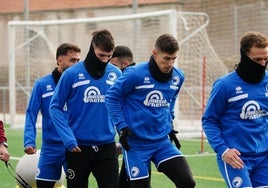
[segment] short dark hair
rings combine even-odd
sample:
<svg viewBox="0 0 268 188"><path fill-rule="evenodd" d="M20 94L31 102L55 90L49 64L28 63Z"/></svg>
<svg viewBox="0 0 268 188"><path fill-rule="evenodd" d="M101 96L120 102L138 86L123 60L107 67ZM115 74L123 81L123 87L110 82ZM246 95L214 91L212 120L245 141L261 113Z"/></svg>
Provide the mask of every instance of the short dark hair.
<svg viewBox="0 0 268 188"><path fill-rule="evenodd" d="M56 54L56 58L57 60L59 56L63 55L67 55L68 51L72 50L76 52L79 52L80 54L81 50L77 45L76 45L69 43L65 43L61 44L57 49Z"/></svg>
<svg viewBox="0 0 268 188"><path fill-rule="evenodd" d="M111 32L106 29L101 30L95 31L91 34L93 35L92 41L94 46L95 46L106 52L114 51L113 50L115 45L114 44L114 39L111 33Z"/></svg>
<svg viewBox="0 0 268 188"><path fill-rule="evenodd" d="M116 57L119 58L126 58L131 62L133 62L133 54L130 48L126 46L119 46L121 45L117 46L114 49L114 50L112 58Z"/></svg>
<svg viewBox="0 0 268 188"><path fill-rule="evenodd" d="M166 33L158 37L155 43L155 49L165 53L172 54L178 51L179 51L179 45L177 39L173 36L170 34Z"/></svg>
<svg viewBox="0 0 268 188"><path fill-rule="evenodd" d="M259 32L254 31L250 31L246 33L245 33L243 37L241 38L240 45L240 50L241 54L247 54L250 50L253 47L262 48L266 48L268 46L268 42L267 37L263 34Z"/></svg>

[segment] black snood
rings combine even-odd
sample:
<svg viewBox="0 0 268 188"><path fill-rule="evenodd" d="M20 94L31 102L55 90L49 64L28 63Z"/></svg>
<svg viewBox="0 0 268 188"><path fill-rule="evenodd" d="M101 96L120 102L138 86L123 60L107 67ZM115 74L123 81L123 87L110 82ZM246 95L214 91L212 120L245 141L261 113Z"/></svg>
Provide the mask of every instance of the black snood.
<svg viewBox="0 0 268 188"><path fill-rule="evenodd" d="M108 62L103 62L98 59L94 51L93 44L91 43L89 51L84 62L85 67L87 71L94 79L98 79L102 77L104 75L106 66L107 66Z"/></svg>
<svg viewBox="0 0 268 188"><path fill-rule="evenodd" d="M55 83L57 84L61 76L61 74L58 70L58 68L55 68L52 73L52 76Z"/></svg>
<svg viewBox="0 0 268 188"><path fill-rule="evenodd" d="M253 84L258 83L264 78L267 64L267 62L265 66L263 66L257 63L251 59L246 55L245 54L241 54L241 60L237 67L236 71L240 78L244 80L245 82Z"/></svg>
<svg viewBox="0 0 268 188"><path fill-rule="evenodd" d="M149 70L153 78L160 82L168 82L171 78L173 70L168 73L162 73L158 67L155 61L153 56L151 56L149 62Z"/></svg>

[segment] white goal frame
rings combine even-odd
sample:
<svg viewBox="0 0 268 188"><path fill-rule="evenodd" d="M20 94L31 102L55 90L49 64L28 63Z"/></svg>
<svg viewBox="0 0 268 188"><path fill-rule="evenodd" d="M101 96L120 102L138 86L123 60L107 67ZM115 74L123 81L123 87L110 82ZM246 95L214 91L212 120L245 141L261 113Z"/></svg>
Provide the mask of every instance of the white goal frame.
<svg viewBox="0 0 268 188"><path fill-rule="evenodd" d="M198 108L197 112L192 113L192 122L197 120L200 114L202 106L200 97L196 93L192 91L193 88L201 91L201 88L194 88L195 86L200 87L200 83L192 85L187 80L188 73L187 72L188 67L187 63L191 65L191 56L196 56L193 60L197 65L202 67L202 60L204 56L211 58L211 62L216 63L216 67L222 70L217 72L213 66L212 68L214 72L207 85L208 85L218 76L226 72L227 69L218 57L210 43L209 39L206 32L206 28L209 23L209 18L206 13L198 12L178 12L175 10L165 10L153 12L124 15L102 17L86 18L60 20L34 21L10 21L8 24L8 34L9 66L9 111L10 119L9 123L11 127L20 126L24 124L24 120L18 120L19 115L16 108L17 104L17 90L21 90L28 98L30 95L30 89L33 84L31 80L26 78L26 82L23 86L17 79L16 67L18 63L16 59L17 52L23 50L27 56L28 51L25 47L35 39L35 37L41 36L46 39L48 48L51 48L51 51L55 51L56 47L55 46L44 32L45 29L37 32L36 36L28 36L27 32L28 28L39 27L44 27L56 26L60 28L66 26L78 24L87 24L114 23L115 25L121 22L129 21L133 24L142 19L156 18L160 20L165 17L168 23L157 22L159 28L163 30L158 32L157 30L150 32L155 32L158 36L164 31L172 34L177 37L180 44L180 51L176 65L185 70L186 80L180 95L181 96L187 95L187 99ZM140 57L140 53L135 50L142 45L138 42L134 42L144 33L139 33L139 30L132 32L134 33L131 39L134 41L132 46L130 46L134 53L134 58L136 62L145 61L149 59L148 55L144 60L144 56ZM24 28L25 32L24 35L25 39L19 45L16 41L18 36L17 31L20 28ZM200 51L190 55L195 48L189 45L200 43L202 50L199 46L195 46ZM142 50L148 52L149 55L154 44L152 43L147 47ZM181 112L178 101L176 117L182 119L179 115ZM86 52L90 44L82 47L82 51ZM26 77L32 73L26 71ZM196 70L189 70L189 74L193 72ZM190 17L192 17L193 22L190 22ZM195 21L197 25L193 24L195 19L198 21ZM188 114L186 111L183 115ZM199 131L202 128L198 127ZM161 24L167 24L162 26ZM200 72L196 74L201 74Z"/></svg>

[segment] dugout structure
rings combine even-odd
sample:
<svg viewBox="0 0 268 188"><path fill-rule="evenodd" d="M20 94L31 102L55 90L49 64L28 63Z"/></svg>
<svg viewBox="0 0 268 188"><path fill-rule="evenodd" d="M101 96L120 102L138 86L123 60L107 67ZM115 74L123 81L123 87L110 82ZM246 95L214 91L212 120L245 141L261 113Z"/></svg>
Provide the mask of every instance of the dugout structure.
<svg viewBox="0 0 268 188"><path fill-rule="evenodd" d="M11 21L8 23L9 43L8 47L9 53L9 109L10 119L8 123L13 127L24 125L24 117L28 101L34 81L42 76L52 72L56 64L55 55L57 47L64 42L70 42L78 45L82 50L81 58L84 59L88 51L93 31L99 29L109 29L114 36L116 45L127 45L132 49L134 56L134 61L137 63L144 61L148 61L153 49L156 38L163 33L170 33L177 37L180 44L180 49L175 66L179 67L184 71L186 78L177 102L176 111L176 119L174 123L181 132L187 132L191 133L195 130L201 130L200 126L194 122L200 122L201 114L212 84L217 77L226 73L227 68L218 57L210 43L206 30L209 23L209 18L206 13L198 12L178 12L175 10L164 10L153 12L114 16L60 20L34 21Z"/></svg>

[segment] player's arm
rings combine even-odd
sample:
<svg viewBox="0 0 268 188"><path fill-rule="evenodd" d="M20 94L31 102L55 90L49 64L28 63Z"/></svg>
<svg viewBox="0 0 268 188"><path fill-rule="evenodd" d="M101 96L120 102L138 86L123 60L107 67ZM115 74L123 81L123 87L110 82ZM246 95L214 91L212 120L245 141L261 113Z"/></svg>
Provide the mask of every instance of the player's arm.
<svg viewBox="0 0 268 188"><path fill-rule="evenodd" d="M127 124L123 111L123 105L122 107L123 102L122 99L126 96L133 90L135 83L135 77L133 77L129 67L129 69L125 70L125 71L114 84L106 93L105 99L105 103L112 121L112 122L116 127L119 133L119 140L122 146L125 150L129 150L131 148L128 144L128 137L132 134Z"/></svg>
<svg viewBox="0 0 268 188"><path fill-rule="evenodd" d="M2 121L0 119L0 160L4 161L8 161L10 156L8 151L7 148L8 146L6 142L7 142L7 139L5 133L4 125Z"/></svg>
<svg viewBox="0 0 268 188"><path fill-rule="evenodd" d="M49 108L49 113L52 121L58 134L63 142L66 148L70 151L75 151L79 150L74 148L78 147L78 145L75 137L68 123L68 119L66 115L66 111L64 111L65 105L67 103L68 97L72 94L70 94L72 90L72 81L70 77L66 76L66 70L61 77L54 91L54 95L52 97Z"/></svg>
<svg viewBox="0 0 268 188"><path fill-rule="evenodd" d="M202 126L205 133L207 137L209 143L213 150L220 155L222 155L224 151L228 150L228 146L226 145L222 136L220 125L220 121L221 115L225 109L227 97L226 94L226 90L227 86L225 86L224 82L220 80L217 80L213 85L213 87L209 98L206 107L205 111L202 117Z"/></svg>
<svg viewBox="0 0 268 188"><path fill-rule="evenodd" d="M32 154L36 153L36 124L37 118L41 105L41 98L42 94L41 89L41 85L40 87L38 80L34 85L27 108L26 112L24 130L24 152L28 154Z"/></svg>
<svg viewBox="0 0 268 188"><path fill-rule="evenodd" d="M122 99L130 93L134 87L135 79L134 77L129 74L129 69L125 70L125 71L111 87L110 87L106 93L105 98L105 103L110 116L113 123L116 127L119 132L124 128L128 126L127 125L123 111L122 103Z"/></svg>

